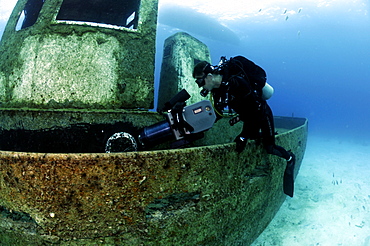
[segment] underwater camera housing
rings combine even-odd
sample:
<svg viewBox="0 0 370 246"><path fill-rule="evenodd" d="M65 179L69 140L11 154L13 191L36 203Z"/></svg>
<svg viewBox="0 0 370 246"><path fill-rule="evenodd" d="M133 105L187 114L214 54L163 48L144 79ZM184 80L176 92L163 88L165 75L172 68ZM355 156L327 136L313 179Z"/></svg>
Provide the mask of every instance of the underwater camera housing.
<svg viewBox="0 0 370 246"><path fill-rule="evenodd" d="M166 120L157 123L142 129L136 138L129 134L124 132L116 133L109 138L106 145L106 152L124 152L150 148L150 147L169 141L174 140L169 147L174 148L178 148L203 137L205 132L212 127L216 119L216 115L210 101L208 100L203 100L188 106L187 107L185 101L191 97L184 88L167 103L160 112L168 111L165 115Z"/></svg>

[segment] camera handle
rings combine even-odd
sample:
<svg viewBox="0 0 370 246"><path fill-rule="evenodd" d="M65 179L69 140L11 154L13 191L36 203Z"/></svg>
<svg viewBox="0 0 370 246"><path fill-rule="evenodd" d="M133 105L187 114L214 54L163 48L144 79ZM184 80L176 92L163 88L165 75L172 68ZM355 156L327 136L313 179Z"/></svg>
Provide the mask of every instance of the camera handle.
<svg viewBox="0 0 370 246"><path fill-rule="evenodd" d="M183 138L187 135L188 135L194 130L192 126L191 126L184 120L183 115L183 111L186 104L185 102L177 102L171 111L167 115L168 120L170 124L174 131L174 133L176 140L179 140Z"/></svg>

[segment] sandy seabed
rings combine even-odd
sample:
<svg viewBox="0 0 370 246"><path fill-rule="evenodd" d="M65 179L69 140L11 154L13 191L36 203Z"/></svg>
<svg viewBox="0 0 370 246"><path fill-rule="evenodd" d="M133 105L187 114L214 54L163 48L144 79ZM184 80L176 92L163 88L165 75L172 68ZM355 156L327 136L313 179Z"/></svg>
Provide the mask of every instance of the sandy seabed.
<svg viewBox="0 0 370 246"><path fill-rule="evenodd" d="M295 193L293 198L287 198L273 220L252 246L268 246L272 245L283 246L370 246L370 142L350 140L328 137L309 136L305 156L295 183Z"/></svg>

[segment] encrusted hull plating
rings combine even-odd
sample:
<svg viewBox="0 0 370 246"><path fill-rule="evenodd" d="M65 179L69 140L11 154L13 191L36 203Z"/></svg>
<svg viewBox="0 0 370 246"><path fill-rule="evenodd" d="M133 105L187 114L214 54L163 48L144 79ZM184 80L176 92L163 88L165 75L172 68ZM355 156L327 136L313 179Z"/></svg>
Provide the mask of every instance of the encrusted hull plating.
<svg viewBox="0 0 370 246"><path fill-rule="evenodd" d="M282 159L267 154L260 144L250 140L244 153L236 154L233 143L222 143L218 141L231 142L221 137L227 128L226 121L217 123L206 135L205 139L195 144L203 146L189 148L109 154L103 153L39 153L0 151L0 203L2 210L2 216L0 224L2 241L8 245L48 245L53 242L63 245L249 245L263 231L280 207L285 198L282 189L282 180L286 162ZM278 144L296 153L297 163L295 171L297 175L305 151L307 135L307 119L278 117L274 119L280 134L276 136Z"/></svg>

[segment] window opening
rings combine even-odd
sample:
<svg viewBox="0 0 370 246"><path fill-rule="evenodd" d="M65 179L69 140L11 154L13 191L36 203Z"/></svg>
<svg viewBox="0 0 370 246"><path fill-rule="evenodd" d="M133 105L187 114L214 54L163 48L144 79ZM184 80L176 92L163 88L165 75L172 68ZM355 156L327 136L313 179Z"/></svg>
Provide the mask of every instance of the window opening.
<svg viewBox="0 0 370 246"><path fill-rule="evenodd" d="M42 7L44 3L44 0L28 0L18 20L16 27L16 31L29 27L35 24L36 22Z"/></svg>
<svg viewBox="0 0 370 246"><path fill-rule="evenodd" d="M138 25L139 14L140 0L64 0L57 16L57 20L90 22L114 25L123 27L131 29L137 29Z"/></svg>
<svg viewBox="0 0 370 246"><path fill-rule="evenodd" d="M25 17L25 12L24 10L22 11L17 23L16 28L15 30L18 31L22 29L23 24Z"/></svg>

